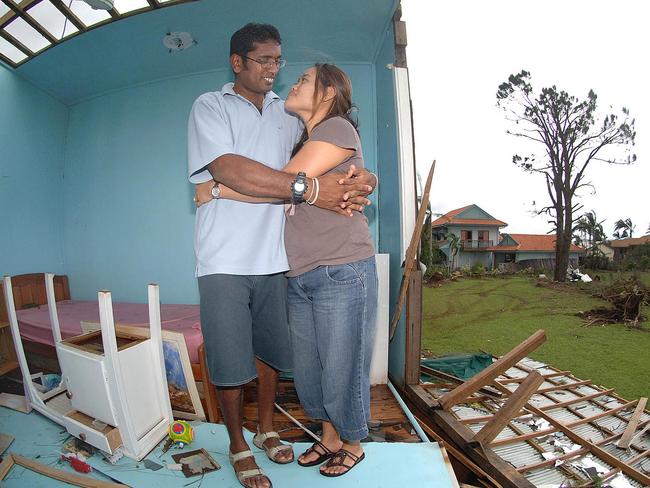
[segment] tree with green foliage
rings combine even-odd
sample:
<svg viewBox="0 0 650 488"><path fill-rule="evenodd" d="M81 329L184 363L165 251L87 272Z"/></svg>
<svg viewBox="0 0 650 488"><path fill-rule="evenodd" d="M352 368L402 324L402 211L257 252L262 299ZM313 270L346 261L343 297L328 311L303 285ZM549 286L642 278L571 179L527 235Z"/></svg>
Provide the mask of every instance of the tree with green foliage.
<svg viewBox="0 0 650 488"><path fill-rule="evenodd" d="M556 252L554 280L565 282L569 260L569 252L575 224L578 219L573 216L581 207L573 202L580 189L594 186L587 179L587 170L592 161L602 161L612 164L630 164L637 159L631 151L635 138L634 120L630 118L628 109L623 108L621 115L611 114L600 116L597 112L597 95L590 89L586 99L581 100L554 86L542 88L538 95L534 95L529 71L521 71L500 85L497 92L497 105L505 111L506 117L515 127L507 133L543 146L544 157L514 155L512 161L524 171L543 175L551 204L537 211L549 215L556 235ZM616 155L622 149L626 157L620 158Z"/></svg>
<svg viewBox="0 0 650 488"><path fill-rule="evenodd" d="M585 256L580 259L581 265L591 269L607 269L609 265L609 260L599 248L597 244L605 239L605 233L602 225L606 219L599 221L594 210L584 213L577 222L574 229L580 233L579 242L576 242L574 234L574 243L585 248L586 252Z"/></svg>
<svg viewBox="0 0 650 488"><path fill-rule="evenodd" d="M604 240L605 236L602 224L604 223L606 219L599 221L594 210L585 213L578 221L574 229L582 234L581 240L582 244L586 247L588 252L593 252L596 247L596 244Z"/></svg>
<svg viewBox="0 0 650 488"><path fill-rule="evenodd" d="M636 227L632 222L630 218L624 219L626 220L620 219L615 222L615 230L613 236L618 239L629 238L633 238L633 233Z"/></svg>

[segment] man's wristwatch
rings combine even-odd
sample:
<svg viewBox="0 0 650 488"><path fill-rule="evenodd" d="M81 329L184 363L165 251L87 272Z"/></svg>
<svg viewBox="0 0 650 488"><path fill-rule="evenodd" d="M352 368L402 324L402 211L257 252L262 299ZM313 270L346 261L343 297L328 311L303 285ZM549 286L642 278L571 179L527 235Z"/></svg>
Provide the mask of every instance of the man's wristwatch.
<svg viewBox="0 0 650 488"><path fill-rule="evenodd" d="M211 192L213 199L218 199L220 198L221 190L219 186L219 183L214 183L216 184L212 187Z"/></svg>
<svg viewBox="0 0 650 488"><path fill-rule="evenodd" d="M304 195L308 188L308 186L305 172L299 172L294 180L291 184L292 194L291 200L293 204L298 204L302 202Z"/></svg>

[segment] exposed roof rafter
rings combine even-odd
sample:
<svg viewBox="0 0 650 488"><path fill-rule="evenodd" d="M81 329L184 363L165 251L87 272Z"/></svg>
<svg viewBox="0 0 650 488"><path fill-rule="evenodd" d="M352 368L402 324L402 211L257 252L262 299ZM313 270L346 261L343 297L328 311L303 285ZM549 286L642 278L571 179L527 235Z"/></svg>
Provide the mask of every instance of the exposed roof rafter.
<svg viewBox="0 0 650 488"><path fill-rule="evenodd" d="M11 48L5 45L5 50L0 45L0 61L15 69L47 50L66 41L71 38L97 28L125 18L158 9L195 1L197 0L172 0L162 3L157 0L147 0L148 6L121 13L115 8L108 10L109 17L94 23L85 23L83 14L73 12L64 0L49 0L52 6L56 8L77 30L59 39L44 27L34 16L29 13L30 9L44 0L25 0L15 3L10 0L0 0L0 5L4 5L9 9L0 19L0 36L25 56L24 58ZM39 35L47 41L47 45L37 50L30 49L30 40L27 34L20 36L14 35L5 29L17 19L21 19L33 30L33 37L38 37L39 42L43 42ZM17 56L21 59L11 59Z"/></svg>

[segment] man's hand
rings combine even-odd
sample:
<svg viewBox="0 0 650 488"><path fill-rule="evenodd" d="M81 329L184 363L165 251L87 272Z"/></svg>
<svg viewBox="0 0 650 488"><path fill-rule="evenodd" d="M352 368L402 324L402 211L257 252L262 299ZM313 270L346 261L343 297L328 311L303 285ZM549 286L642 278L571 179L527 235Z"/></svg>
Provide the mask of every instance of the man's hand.
<svg viewBox="0 0 650 488"><path fill-rule="evenodd" d="M363 168L358 168L354 165L351 165L345 178L339 179L339 184L344 185L351 185L366 184L370 190L368 191L359 191L355 189L351 189L344 194L343 197L347 204L346 206L357 207L361 207L362 212L363 207L371 204L370 200L366 198L371 192L372 194L378 183L377 176ZM354 210L358 210L358 208L353 208Z"/></svg>
<svg viewBox="0 0 650 488"><path fill-rule="evenodd" d="M318 178L320 188L318 198L315 204L316 206L336 212L343 215L351 216L353 211L362 211L365 206L370 205L370 201L366 197L374 190L373 185L376 185L376 177L364 169L358 169L352 164L347 174L341 173L332 173L324 175Z"/></svg>

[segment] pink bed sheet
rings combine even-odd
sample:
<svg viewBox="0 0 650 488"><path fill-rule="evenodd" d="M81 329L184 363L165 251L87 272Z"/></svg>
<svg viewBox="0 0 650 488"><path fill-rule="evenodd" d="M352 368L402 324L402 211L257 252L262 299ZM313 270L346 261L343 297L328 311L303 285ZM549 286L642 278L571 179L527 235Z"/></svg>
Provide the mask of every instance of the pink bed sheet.
<svg viewBox="0 0 650 488"><path fill-rule="evenodd" d="M187 346L191 363L198 363L198 348L203 341L200 325L199 305L161 304L161 311L162 328L183 333ZM97 302L69 300L57 302L57 308L61 333L64 339L82 333L80 321L99 322L99 310ZM16 311L21 335L25 339L44 344L54 345L47 304L39 307ZM134 326L149 327L148 310L148 304L124 303L113 303L113 313L115 323Z"/></svg>

